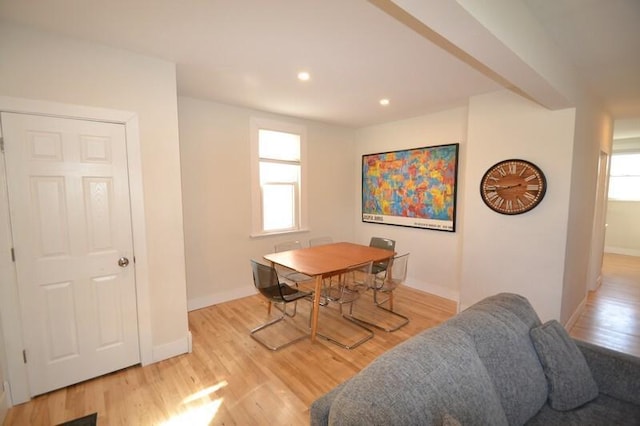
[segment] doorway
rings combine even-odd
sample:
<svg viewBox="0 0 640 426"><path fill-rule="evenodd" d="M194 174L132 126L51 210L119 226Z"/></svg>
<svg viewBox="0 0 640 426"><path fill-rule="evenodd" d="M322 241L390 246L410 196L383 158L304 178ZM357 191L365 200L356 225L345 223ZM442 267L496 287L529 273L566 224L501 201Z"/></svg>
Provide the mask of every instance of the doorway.
<svg viewBox="0 0 640 426"><path fill-rule="evenodd" d="M22 99L0 96L0 111L12 113L20 113L61 118L108 122L122 125L127 143L126 150L127 162L126 167L129 174L129 184L131 195L131 227L136 254L135 269L130 269L135 278L136 321L138 325L139 350L138 354L139 362L145 365L151 363L153 358L151 335L151 322L145 223L140 152L140 142L138 132L138 119L136 114L131 112ZM7 185L5 178L4 161L0 165L0 279L5 283L0 290L0 312L5 340L4 342L7 368L7 381L9 385L11 404L17 404L29 400L33 393L30 388L27 370L24 363L24 355L25 342L22 335L23 320L19 307L18 288L14 263L10 256L4 256L11 251L11 222L9 216Z"/></svg>
<svg viewBox="0 0 640 426"><path fill-rule="evenodd" d="M38 395L138 363L140 359L139 353L134 271L132 234L124 125L120 124L4 112L0 115L13 245L12 252L18 286L25 360L31 395Z"/></svg>

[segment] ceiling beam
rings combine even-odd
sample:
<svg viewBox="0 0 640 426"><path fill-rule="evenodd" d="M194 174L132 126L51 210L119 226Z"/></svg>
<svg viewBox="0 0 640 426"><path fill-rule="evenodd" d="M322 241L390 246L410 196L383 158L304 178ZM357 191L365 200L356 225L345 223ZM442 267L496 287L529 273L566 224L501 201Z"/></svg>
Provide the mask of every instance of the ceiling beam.
<svg viewBox="0 0 640 426"><path fill-rule="evenodd" d="M472 0L444 1L436 0L368 0L373 4L451 54L501 85L550 109L560 109L574 106L581 92L581 88L572 67L562 56L522 2L511 0L494 0L479 2Z"/></svg>

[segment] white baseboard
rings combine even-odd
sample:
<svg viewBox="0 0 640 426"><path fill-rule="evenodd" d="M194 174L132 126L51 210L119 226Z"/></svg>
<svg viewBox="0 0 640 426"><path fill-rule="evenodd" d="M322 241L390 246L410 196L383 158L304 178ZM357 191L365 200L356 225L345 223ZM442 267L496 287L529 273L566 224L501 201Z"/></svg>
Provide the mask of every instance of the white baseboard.
<svg viewBox="0 0 640 426"><path fill-rule="evenodd" d="M0 390L0 425L4 424L3 423L9 408L12 406L9 400L9 383L5 381L5 382L1 384L2 388Z"/></svg>
<svg viewBox="0 0 640 426"><path fill-rule="evenodd" d="M571 330L571 329L575 324L579 318L586 306L587 299L586 295L574 312L568 320L564 326L567 331Z"/></svg>
<svg viewBox="0 0 640 426"><path fill-rule="evenodd" d="M191 311L222 303L257 294L253 287L244 288L221 292L197 298L188 299L187 303L188 307L188 311ZM453 301L458 302L459 298L459 292L445 287L412 280L408 280L404 283L409 287L445 298Z"/></svg>
<svg viewBox="0 0 640 426"><path fill-rule="evenodd" d="M636 249L623 248L619 247L606 246L603 251L606 253L618 254L632 256L640 256L640 250Z"/></svg>
<svg viewBox="0 0 640 426"><path fill-rule="evenodd" d="M236 289L224 291L200 297L196 298L188 299L187 303L188 311L192 311L217 304L253 295L257 293L254 287L244 287Z"/></svg>
<svg viewBox="0 0 640 426"><path fill-rule="evenodd" d="M447 299L454 301L458 304L459 298L459 291L453 290L449 288L444 287L423 282L419 282L411 279L407 279L404 284L412 288L432 294Z"/></svg>
<svg viewBox="0 0 640 426"><path fill-rule="evenodd" d="M178 340L164 344L156 346L154 346L153 351L152 361L153 363L161 361L180 355L184 354L189 352L190 332L188 332L184 337Z"/></svg>

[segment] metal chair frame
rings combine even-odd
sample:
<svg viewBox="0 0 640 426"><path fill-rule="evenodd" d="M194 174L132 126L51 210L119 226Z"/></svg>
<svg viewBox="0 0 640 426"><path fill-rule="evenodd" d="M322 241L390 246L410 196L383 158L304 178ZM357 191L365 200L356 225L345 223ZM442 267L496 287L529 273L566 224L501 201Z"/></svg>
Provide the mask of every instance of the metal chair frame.
<svg viewBox="0 0 640 426"><path fill-rule="evenodd" d="M390 262L383 278L375 274L370 286L373 292L373 298L376 308L383 310L402 320L396 327L389 327L353 316L352 308L349 313L352 320L367 324L377 328L388 332L392 332L397 330L409 323L410 319L406 316L394 311L393 304L393 290L400 284L406 280L409 253L395 256ZM386 293L388 297L380 301L378 297L379 293ZM381 306L388 302L389 307Z"/></svg>
<svg viewBox="0 0 640 426"><path fill-rule="evenodd" d="M367 332L363 338L351 344L343 342L337 338L318 332L317 336L336 344L346 349L352 349L371 339L374 335L373 331L356 320L352 319L351 314L354 302L359 298L360 292L368 288L373 277L371 273L372 262L367 262L350 268L340 275L339 287L331 287L326 299L339 304L339 310L341 317L349 321ZM346 315L343 311L343 304L350 304L350 314ZM358 281L357 274L361 275L365 278L361 281Z"/></svg>
<svg viewBox="0 0 640 426"><path fill-rule="evenodd" d="M280 273L280 277L297 285L300 283L313 281L314 278L305 274L283 267L277 267ZM291 250L299 249L303 247L301 242L296 240L292 240L275 244L274 248L274 252L279 252Z"/></svg>
<svg viewBox="0 0 640 426"><path fill-rule="evenodd" d="M260 263L254 260L251 260L254 284L258 290L269 302L268 309L268 313L271 314L271 304L284 305L281 311L282 315L251 330L250 333L251 337L270 350L275 351L308 337L308 333L277 346L272 345L262 338L257 335L258 332L285 319L286 316L293 317L297 314L297 301L301 299L305 299L309 300L312 293L303 291L280 282L276 269L272 266L268 266ZM294 303L294 309L292 314L288 313L286 307L288 303Z"/></svg>

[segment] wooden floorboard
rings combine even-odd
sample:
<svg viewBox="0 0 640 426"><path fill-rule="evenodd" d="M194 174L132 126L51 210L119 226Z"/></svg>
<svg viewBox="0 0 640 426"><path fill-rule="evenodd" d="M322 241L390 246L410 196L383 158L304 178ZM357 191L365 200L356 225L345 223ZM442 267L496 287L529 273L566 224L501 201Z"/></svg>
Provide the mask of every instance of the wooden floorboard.
<svg viewBox="0 0 640 426"><path fill-rule="evenodd" d="M257 295L189 312L189 326L193 336L193 352L144 367L133 367L40 396L10 409L3 425L53 425L97 411L99 425L305 425L309 423L308 407L314 400L359 371L382 353L423 330L436 325L453 316L457 308L452 301L405 287L396 290L395 309L410 317L412 322L394 333L376 331L373 339L352 350L343 349L322 339L313 344L306 339L276 352L268 351L249 336L249 330L268 320L266 301ZM340 317L336 306L322 310L320 332L340 331L336 336L348 340L358 337L359 329ZM302 300L295 318L279 324L274 337L287 332L306 333L310 303ZM370 296L366 295L355 308L371 306Z"/></svg>
<svg viewBox="0 0 640 426"><path fill-rule="evenodd" d="M602 283L599 289L588 294L585 308L581 315L571 329L570 334L576 338L640 357L640 257L629 256L607 253L604 257L602 273Z"/></svg>
<svg viewBox="0 0 640 426"><path fill-rule="evenodd" d="M3 425L53 425L97 411L99 425L308 425L309 419L308 408L312 401L355 374L379 355L421 331L445 321L455 313L456 307L454 302L402 286L396 292L395 309L410 317L411 321L407 326L393 333L376 331L373 339L352 350L346 350L322 339L313 344L304 340L274 353L261 346L249 336L249 330L267 320L267 304L257 295L189 312L189 326L193 336L193 352L144 367L133 367L40 396L10 409ZM605 255L602 286L598 291L589 294L585 309L570 332L574 337L640 356L640 257ZM346 339L358 338L358 329L341 319L335 306L321 311L320 332L340 331L337 336ZM271 337L277 338L286 333L306 333L310 303L300 301L298 316L279 327ZM371 307L368 294L356 307Z"/></svg>

